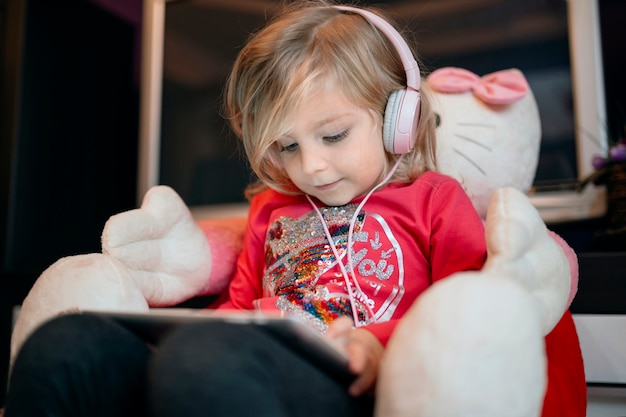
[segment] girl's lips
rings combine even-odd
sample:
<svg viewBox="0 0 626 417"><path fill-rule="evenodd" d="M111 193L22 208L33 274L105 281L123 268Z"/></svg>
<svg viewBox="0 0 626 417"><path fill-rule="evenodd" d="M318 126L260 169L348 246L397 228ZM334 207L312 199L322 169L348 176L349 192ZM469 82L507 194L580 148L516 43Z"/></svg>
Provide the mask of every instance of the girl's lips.
<svg viewBox="0 0 626 417"><path fill-rule="evenodd" d="M316 189L320 191L326 191L331 189L335 187L341 180L339 180L332 183L327 184L319 186L315 186L315 190Z"/></svg>

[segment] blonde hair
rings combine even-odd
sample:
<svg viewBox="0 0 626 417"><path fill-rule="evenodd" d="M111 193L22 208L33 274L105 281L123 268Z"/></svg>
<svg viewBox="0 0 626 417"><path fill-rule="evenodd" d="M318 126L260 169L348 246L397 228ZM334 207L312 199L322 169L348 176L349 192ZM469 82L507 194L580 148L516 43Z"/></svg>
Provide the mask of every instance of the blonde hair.
<svg viewBox="0 0 626 417"><path fill-rule="evenodd" d="M236 59L225 89L225 115L236 135L240 137L249 163L262 185L254 184L248 189L247 196L267 186L283 193L295 194L300 193L291 182L279 162L275 141L289 132L289 114L314 90L330 83L340 87L344 95L358 106L374 113L381 127L387 100L392 91L406 87L405 71L397 52L387 37L361 16L334 8L329 1L297 1L286 8L249 40ZM405 155L391 182L411 182L424 172L436 169L435 132L435 115L431 108L428 88L421 83L421 112L415 149ZM387 171L400 156L386 151Z"/></svg>

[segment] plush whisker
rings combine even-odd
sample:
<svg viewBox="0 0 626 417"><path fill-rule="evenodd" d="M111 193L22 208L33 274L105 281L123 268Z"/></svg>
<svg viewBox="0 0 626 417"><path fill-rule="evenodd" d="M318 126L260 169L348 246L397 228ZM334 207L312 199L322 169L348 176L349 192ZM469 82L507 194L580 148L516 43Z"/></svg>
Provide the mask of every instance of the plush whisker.
<svg viewBox="0 0 626 417"><path fill-rule="evenodd" d="M484 176L486 176L486 172L473 160L465 154L459 150L455 148L454 150L457 154L463 158L473 166Z"/></svg>
<svg viewBox="0 0 626 417"><path fill-rule="evenodd" d="M493 149L482 142L479 141L470 137L462 135L457 133L455 136L463 140L464 140L491 152Z"/></svg>

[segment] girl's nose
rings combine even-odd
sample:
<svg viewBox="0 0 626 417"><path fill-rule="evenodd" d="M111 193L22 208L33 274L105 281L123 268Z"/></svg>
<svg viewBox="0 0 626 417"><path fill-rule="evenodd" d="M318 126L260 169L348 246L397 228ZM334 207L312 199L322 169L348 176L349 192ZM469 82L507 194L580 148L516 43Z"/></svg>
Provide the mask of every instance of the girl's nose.
<svg viewBox="0 0 626 417"><path fill-rule="evenodd" d="M322 171L328 167L326 156L323 150L319 147L313 146L302 150L300 154L301 160L301 168L303 172L310 175L311 174Z"/></svg>

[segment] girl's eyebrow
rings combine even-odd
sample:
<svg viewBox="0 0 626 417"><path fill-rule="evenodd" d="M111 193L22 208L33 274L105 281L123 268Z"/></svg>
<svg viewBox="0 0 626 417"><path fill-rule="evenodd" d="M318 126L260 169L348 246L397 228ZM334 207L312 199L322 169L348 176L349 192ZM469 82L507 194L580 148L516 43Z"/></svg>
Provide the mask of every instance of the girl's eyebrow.
<svg viewBox="0 0 626 417"><path fill-rule="evenodd" d="M347 112L331 116L327 118L325 118L315 123L314 126L315 128L319 128L343 118L350 116L353 113Z"/></svg>

